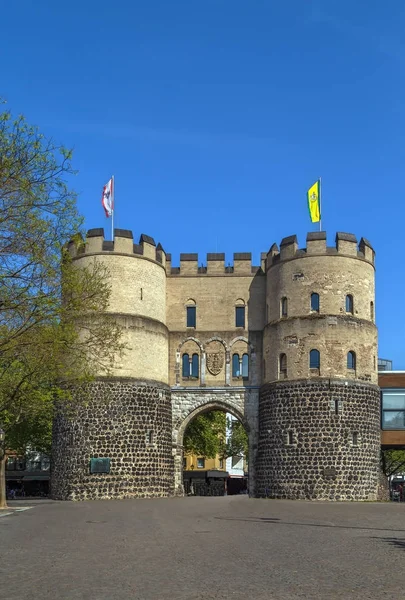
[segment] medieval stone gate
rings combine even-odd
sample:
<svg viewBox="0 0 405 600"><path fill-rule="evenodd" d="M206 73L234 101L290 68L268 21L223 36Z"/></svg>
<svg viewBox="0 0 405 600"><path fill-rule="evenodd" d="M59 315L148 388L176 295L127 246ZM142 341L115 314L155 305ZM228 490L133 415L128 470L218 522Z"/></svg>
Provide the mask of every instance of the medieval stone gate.
<svg viewBox="0 0 405 600"><path fill-rule="evenodd" d="M89 230L86 240L73 240L66 249L78 268L88 268L97 260L108 268L111 294L107 313L121 326L127 350L115 360L111 373L100 372L89 386L90 401L78 411L73 420L65 417L63 408L55 417L53 437L52 496L59 499L83 499L168 496L182 493L183 436L188 423L199 414L213 409L228 411L243 422L249 437L249 487L251 496L297 499L336 500L373 500L377 497L380 442L380 410L377 370L377 329L375 323L375 254L365 237L358 242L353 234L337 232L334 247L327 246L326 232L309 232L306 248L299 248L296 235L288 236L261 256L259 266L253 266L250 253L234 253L232 265L225 266L225 253L209 253L202 267L197 254L180 254L180 267L172 266L172 257L149 236L142 234L137 245L130 230L115 230L114 241L105 240L103 229Z"/></svg>

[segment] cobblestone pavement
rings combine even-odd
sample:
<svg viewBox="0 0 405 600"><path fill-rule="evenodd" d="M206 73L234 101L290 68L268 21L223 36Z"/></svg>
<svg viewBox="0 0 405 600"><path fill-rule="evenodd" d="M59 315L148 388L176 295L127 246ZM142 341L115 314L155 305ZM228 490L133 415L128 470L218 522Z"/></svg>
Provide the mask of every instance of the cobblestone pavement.
<svg viewBox="0 0 405 600"><path fill-rule="evenodd" d="M405 597L404 567L405 559L405 504L389 503L334 503L257 500L236 496L224 498L184 498L67 503L47 501L25 502L31 509L10 514L0 518L0 599L5 600L158 600L230 600L351 599L397 599ZM13 508L24 506L24 502L11 503Z"/></svg>

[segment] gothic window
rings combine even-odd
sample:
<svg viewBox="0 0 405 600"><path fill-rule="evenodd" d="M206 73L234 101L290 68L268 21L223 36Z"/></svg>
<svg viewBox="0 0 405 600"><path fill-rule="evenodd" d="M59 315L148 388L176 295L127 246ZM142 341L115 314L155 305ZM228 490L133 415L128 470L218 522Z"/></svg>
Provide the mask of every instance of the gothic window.
<svg viewBox="0 0 405 600"><path fill-rule="evenodd" d="M192 355L191 368L191 376L194 378L198 378L199 376L199 357L196 353Z"/></svg>
<svg viewBox="0 0 405 600"><path fill-rule="evenodd" d="M312 293L311 296L311 311L315 312L319 312L320 308L320 303L319 294L317 293Z"/></svg>
<svg viewBox="0 0 405 600"><path fill-rule="evenodd" d="M347 369L354 370L356 369L356 356L355 352L351 351L349 351L347 355Z"/></svg>
<svg viewBox="0 0 405 600"><path fill-rule="evenodd" d="M287 358L285 353L281 353L279 359L279 366L280 378L282 379L287 377Z"/></svg>
<svg viewBox="0 0 405 600"><path fill-rule="evenodd" d="M187 353L182 355L182 374L183 378L188 378L190 375L190 363L189 356Z"/></svg>
<svg viewBox="0 0 405 600"><path fill-rule="evenodd" d="M319 369L320 367L320 354L318 350L314 349L313 348L310 352L310 369Z"/></svg>
<svg viewBox="0 0 405 600"><path fill-rule="evenodd" d="M281 317L287 317L288 313L288 301L286 297L283 297L281 300Z"/></svg>
<svg viewBox="0 0 405 600"><path fill-rule="evenodd" d="M232 376L235 377L239 377L240 375L240 364L239 355L237 354L233 354L232 361Z"/></svg>
<svg viewBox="0 0 405 600"><path fill-rule="evenodd" d="M345 305L345 309L347 313L349 313L353 314L353 296L349 294L349 295L346 296Z"/></svg>
<svg viewBox="0 0 405 600"><path fill-rule="evenodd" d="M248 379L249 375L249 358L248 354L243 354L242 359L242 376L244 379Z"/></svg>

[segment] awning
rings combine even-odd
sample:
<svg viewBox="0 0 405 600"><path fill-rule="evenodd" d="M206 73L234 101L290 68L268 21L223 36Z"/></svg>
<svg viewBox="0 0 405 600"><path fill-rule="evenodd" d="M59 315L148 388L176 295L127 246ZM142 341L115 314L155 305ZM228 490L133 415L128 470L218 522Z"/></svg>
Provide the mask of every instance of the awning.
<svg viewBox="0 0 405 600"><path fill-rule="evenodd" d="M228 476L228 472L224 471L216 470L211 470L207 471L207 478L227 478Z"/></svg>

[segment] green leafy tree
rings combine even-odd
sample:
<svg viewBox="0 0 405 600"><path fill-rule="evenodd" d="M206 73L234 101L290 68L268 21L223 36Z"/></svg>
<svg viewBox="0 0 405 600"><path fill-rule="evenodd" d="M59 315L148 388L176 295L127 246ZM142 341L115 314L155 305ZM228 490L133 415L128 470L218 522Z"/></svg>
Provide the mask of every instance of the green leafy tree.
<svg viewBox="0 0 405 600"><path fill-rule="evenodd" d="M385 476L389 477L396 474L403 473L405 470L405 450L399 449L391 449L387 450L381 450L381 469Z"/></svg>
<svg viewBox="0 0 405 600"><path fill-rule="evenodd" d="M248 461L249 453L249 449L248 436L245 429L243 425L240 421L233 421L230 423L228 423L228 428L232 430L227 440L224 453L224 457L239 456L243 455Z"/></svg>
<svg viewBox="0 0 405 600"><path fill-rule="evenodd" d="M212 411L198 416L190 423L185 432L183 443L185 454L194 454L208 458L214 458L218 455L222 458L226 459L227 457L243 455L248 459L248 437L243 425L240 421L227 422L226 415L223 411ZM230 433L227 440L226 432L227 426Z"/></svg>
<svg viewBox="0 0 405 600"><path fill-rule="evenodd" d="M191 421L186 430L183 441L184 451L187 454L194 454L208 458L215 458L216 455L221 453L224 444L226 425L226 416L224 412L220 411L213 411L199 415Z"/></svg>
<svg viewBox="0 0 405 600"><path fill-rule="evenodd" d="M87 381L101 369L107 372L113 363L114 355L123 349L120 328L103 313L108 305L111 291L106 267L95 262L88 264L86 268L77 269L65 245L68 240L81 245L81 220L76 207L76 194L69 188L68 179L74 172L71 165L71 151L50 141L20 115L15 120L8 111L0 112L0 425L7 435L0 462L0 508L5 505L5 472L6 448L22 452L28 444L39 450L49 450L54 400L71 398L65 381Z"/></svg>

